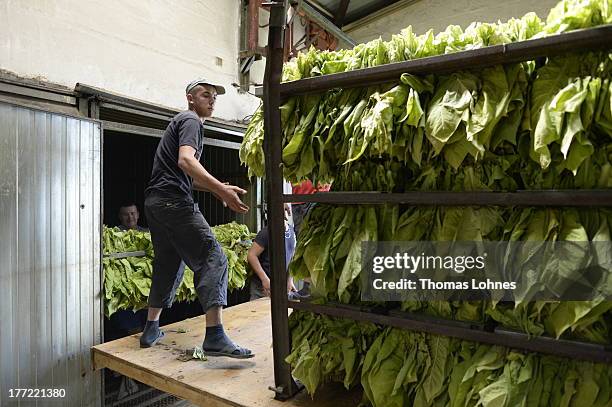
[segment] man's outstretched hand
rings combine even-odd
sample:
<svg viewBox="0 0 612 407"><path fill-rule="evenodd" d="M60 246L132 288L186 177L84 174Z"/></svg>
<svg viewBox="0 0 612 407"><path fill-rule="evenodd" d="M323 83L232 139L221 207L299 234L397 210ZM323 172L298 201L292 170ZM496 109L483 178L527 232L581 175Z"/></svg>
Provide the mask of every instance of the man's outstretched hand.
<svg viewBox="0 0 612 407"><path fill-rule="evenodd" d="M241 201L239 194L242 195L247 193L247 191L237 186L226 184L224 184L222 190L217 194L214 195L233 211L239 213L245 213L250 209L247 205Z"/></svg>

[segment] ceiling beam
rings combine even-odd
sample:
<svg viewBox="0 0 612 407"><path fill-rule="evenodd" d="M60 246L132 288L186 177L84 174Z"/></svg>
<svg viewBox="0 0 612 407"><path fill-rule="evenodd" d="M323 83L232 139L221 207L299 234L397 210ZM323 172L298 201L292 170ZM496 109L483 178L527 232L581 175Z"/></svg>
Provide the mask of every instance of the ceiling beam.
<svg viewBox="0 0 612 407"><path fill-rule="evenodd" d="M346 14L350 0L341 0L341 1L336 12L334 20L335 25L341 28L343 24Z"/></svg>
<svg viewBox="0 0 612 407"><path fill-rule="evenodd" d="M385 17L398 11L402 9L413 5L422 0L399 0L381 10L372 13L359 19L356 19L351 16L350 21L351 22L345 21L343 26L343 30L348 33L372 22Z"/></svg>

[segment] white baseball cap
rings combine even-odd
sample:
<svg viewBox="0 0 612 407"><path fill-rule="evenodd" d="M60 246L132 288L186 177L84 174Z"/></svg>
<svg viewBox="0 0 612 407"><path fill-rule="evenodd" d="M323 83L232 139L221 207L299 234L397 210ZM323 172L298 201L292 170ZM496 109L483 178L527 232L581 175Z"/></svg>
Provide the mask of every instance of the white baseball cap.
<svg viewBox="0 0 612 407"><path fill-rule="evenodd" d="M186 87L186 94L187 94L194 88L199 85L208 85L213 86L216 90L218 95L226 94L225 93L225 88L221 85L214 83L210 81L205 78L199 78L189 83Z"/></svg>

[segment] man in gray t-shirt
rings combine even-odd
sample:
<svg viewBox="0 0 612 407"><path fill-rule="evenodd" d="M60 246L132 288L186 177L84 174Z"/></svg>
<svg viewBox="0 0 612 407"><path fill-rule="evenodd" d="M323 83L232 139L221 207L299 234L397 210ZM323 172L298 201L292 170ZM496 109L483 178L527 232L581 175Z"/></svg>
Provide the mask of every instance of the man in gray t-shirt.
<svg viewBox="0 0 612 407"><path fill-rule="evenodd" d="M217 95L226 92L221 86L202 79L191 82L185 89L189 109L176 115L166 129L156 151L149 185L145 192L145 211L155 252L152 281L148 302L149 307L146 326L140 339L141 348L153 346L164 336L159 327L159 318L163 308L169 308L172 304L176 290L182 281L181 260L185 262L194 273L194 285L199 300L206 315L206 331L202 348L208 356L226 356L236 358L249 358L254 356L250 350L236 345L226 336L222 323L222 308L227 305L227 260L210 227L192 198L192 189L210 192L236 213L245 213L250 209L240 199L239 194L246 194L245 190L235 186L222 183L209 173L201 164L203 149L203 121L212 115Z"/></svg>

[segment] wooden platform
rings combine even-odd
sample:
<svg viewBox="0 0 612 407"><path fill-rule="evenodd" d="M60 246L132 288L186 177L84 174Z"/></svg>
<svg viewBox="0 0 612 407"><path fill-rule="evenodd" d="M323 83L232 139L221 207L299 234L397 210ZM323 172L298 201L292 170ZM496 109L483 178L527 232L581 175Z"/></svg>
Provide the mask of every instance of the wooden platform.
<svg viewBox="0 0 612 407"><path fill-rule="evenodd" d="M313 400L304 390L290 400L283 402L273 399L274 393L267 388L274 385L270 307L270 299L261 299L229 308L224 311L224 325L229 336L238 344L249 348L256 354L255 358L243 360L210 357L205 361L195 359L185 362L177 359L185 349L201 345L205 330L204 315L163 327L166 335L160 343L152 348L142 350L139 346L138 334L92 347L92 356L95 369L108 368L153 387L200 405L212 407L225 406L283 406L354 407L360 402L361 394L357 391L347 393L341 385L330 385L319 391Z"/></svg>

